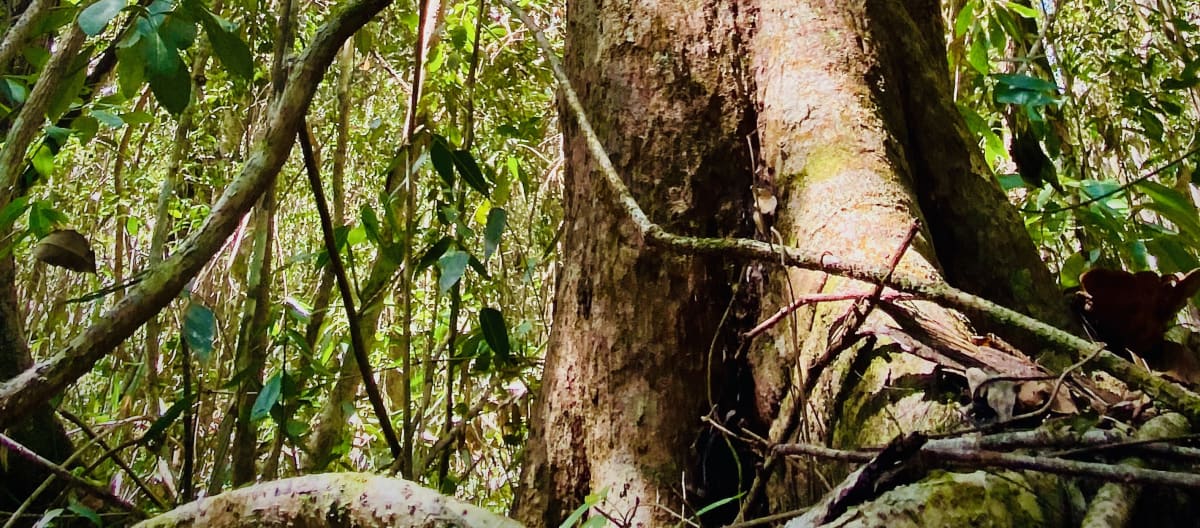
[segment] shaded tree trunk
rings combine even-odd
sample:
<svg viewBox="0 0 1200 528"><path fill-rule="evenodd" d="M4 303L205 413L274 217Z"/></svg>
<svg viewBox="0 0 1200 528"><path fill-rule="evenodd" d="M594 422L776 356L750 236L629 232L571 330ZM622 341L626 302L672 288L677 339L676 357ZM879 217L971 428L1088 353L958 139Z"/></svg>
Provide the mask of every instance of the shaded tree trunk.
<svg viewBox="0 0 1200 528"><path fill-rule="evenodd" d="M915 223L920 231L895 273L943 281L1054 323L1070 324L1054 282L974 146L950 96L937 2L871 1L868 7L791 1L729 2L709 0L650 5L573 2L568 6L566 61L568 73L615 167L651 219L676 234L754 237L865 266L886 267ZM639 526L665 525L719 500L748 491L742 514L781 512L815 500L845 471L819 463L780 464L770 460L765 474L753 453L729 444L700 419L706 415L727 427L748 429L773 442L804 440L842 447L882 445L899 433L943 430L957 423L962 408L922 396L940 388L918 382L893 391L896 380L922 379L929 365L884 340L846 341L846 333L880 332L899 323L877 309L858 327L858 312L848 301L799 310L752 341L737 337L799 296L819 292L869 292L872 285L815 272L669 253L646 246L606 186L569 109L563 107L567 228L539 416L535 421L514 516L531 526L556 526L592 492L608 491L601 509ZM907 307L963 336L974 333L963 314L920 301ZM731 506L711 512L705 523L728 522L737 512ZM1044 502L1048 511L1062 506L1057 497ZM765 224L754 227L755 207Z"/></svg>

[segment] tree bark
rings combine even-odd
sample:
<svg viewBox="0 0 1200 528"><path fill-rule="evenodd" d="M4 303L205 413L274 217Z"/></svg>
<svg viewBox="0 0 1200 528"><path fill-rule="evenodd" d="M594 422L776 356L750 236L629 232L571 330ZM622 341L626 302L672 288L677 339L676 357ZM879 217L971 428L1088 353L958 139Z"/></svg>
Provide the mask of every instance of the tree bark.
<svg viewBox="0 0 1200 528"><path fill-rule="evenodd" d="M698 467L704 451L717 443L699 438L699 418L710 411L705 396L723 357L735 354L734 325L719 325L742 270L716 259L669 254L646 246L628 222L602 178L569 109L560 104L566 153L564 259L558 279L554 318L538 415L533 420L527 460L514 507L515 517L530 526L556 526L592 492L608 489L606 509L619 517L628 515L633 525L660 526L678 521L653 505L656 499L678 511L681 497L702 493L721 475L706 475ZM746 139L755 126L747 68L739 53L749 16L736 3L704 0L664 3L603 4L586 0L569 3L565 58L568 72L613 163L651 219L676 232L709 236L749 235L748 208L753 173Z"/></svg>
<svg viewBox="0 0 1200 528"><path fill-rule="evenodd" d="M1051 276L971 141L950 96L937 2L892 0L858 5L776 0L733 3L709 0L647 5L580 1L568 4L565 60L568 74L612 163L650 219L675 234L756 237L865 266L886 267L900 250L896 274L949 283L1053 323L1070 324ZM805 293L870 292L873 285L816 272L669 253L647 248L608 188L569 109L563 107L567 226L544 383L513 515L530 526L556 526L592 492L608 491L598 509L639 526L665 525L721 499L748 492L741 516L780 512L814 501L846 470L808 460L783 466L768 456L762 473L752 452L729 447L700 417L754 432L774 443L801 440L841 447L880 446L901 432L945 430L959 423L962 408L934 397L932 366L887 341L845 339L848 334L878 332L899 324L894 317L847 301L801 309L752 341L739 342L737 336ZM909 309L963 337L976 333L963 314L926 302L909 302ZM719 507L703 520L705 524L732 521L733 510ZM1064 503L1056 499L1042 504L1048 519ZM903 242L914 224L921 227L910 247Z"/></svg>

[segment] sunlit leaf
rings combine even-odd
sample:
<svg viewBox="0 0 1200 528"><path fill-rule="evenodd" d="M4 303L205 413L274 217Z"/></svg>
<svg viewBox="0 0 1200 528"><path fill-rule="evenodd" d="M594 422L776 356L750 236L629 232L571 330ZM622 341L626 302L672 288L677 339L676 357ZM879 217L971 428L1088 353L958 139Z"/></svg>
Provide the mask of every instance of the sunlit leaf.
<svg viewBox="0 0 1200 528"><path fill-rule="evenodd" d="M468 264L469 255L466 252L457 250L450 250L443 255L437 260L437 264L440 271L438 282L439 288L443 293L447 291L460 280Z"/></svg>
<svg viewBox="0 0 1200 528"><path fill-rule="evenodd" d="M34 168L41 176L46 177L50 176L53 172L54 166L54 155L52 150L47 146L43 144L38 147L32 157L31 162Z"/></svg>
<svg viewBox="0 0 1200 528"><path fill-rule="evenodd" d="M281 377L280 373L276 373L264 384L253 405L251 411L251 421L259 421L266 418L270 415L271 410L279 400L281 392Z"/></svg>

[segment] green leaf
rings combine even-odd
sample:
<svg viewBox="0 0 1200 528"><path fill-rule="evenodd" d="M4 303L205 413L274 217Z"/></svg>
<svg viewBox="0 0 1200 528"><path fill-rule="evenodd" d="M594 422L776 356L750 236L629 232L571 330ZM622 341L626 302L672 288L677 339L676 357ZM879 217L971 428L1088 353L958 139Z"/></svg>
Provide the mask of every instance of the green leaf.
<svg viewBox="0 0 1200 528"><path fill-rule="evenodd" d="M126 0L99 0L81 11L78 18L78 23L81 30L88 36L94 36L100 33L112 18L116 16L126 5Z"/></svg>
<svg viewBox="0 0 1200 528"><path fill-rule="evenodd" d="M1173 189L1151 181L1143 181L1136 184L1137 188L1146 193L1151 199L1151 203L1146 204L1147 208L1152 209L1174 224L1183 233L1193 241L1200 241L1200 221L1197 217L1197 212L1188 199Z"/></svg>
<svg viewBox="0 0 1200 528"><path fill-rule="evenodd" d="M175 9L164 18L158 29L158 34L167 45L180 50L189 48L194 42L197 35L196 22L188 12L182 9Z"/></svg>
<svg viewBox="0 0 1200 528"><path fill-rule="evenodd" d="M170 46L155 32L142 37L135 46L141 53L148 76L166 76L175 75L182 66L182 62L177 49Z"/></svg>
<svg viewBox="0 0 1200 528"><path fill-rule="evenodd" d="M82 115L72 120L70 127L74 132L74 134L79 140L81 144L87 144L94 138L99 128L99 122L93 115Z"/></svg>
<svg viewBox="0 0 1200 528"><path fill-rule="evenodd" d="M1023 74L994 74L992 77L996 79L1000 85L1007 86L1012 88L1019 89L1051 93L1057 93L1058 87L1053 83L1041 78Z"/></svg>
<svg viewBox="0 0 1200 528"><path fill-rule="evenodd" d="M964 35L974 20L975 14L978 7L978 0L968 0L962 7L956 17L954 27L954 33L955 37L960 37Z"/></svg>
<svg viewBox="0 0 1200 528"><path fill-rule="evenodd" d="M277 372L264 385L258 395L251 409L251 421L259 421L269 416L271 410L278 401L281 392L282 382L281 375Z"/></svg>
<svg viewBox="0 0 1200 528"><path fill-rule="evenodd" d="M92 47L81 51L74 60L71 67L56 89L52 101L46 111L46 116L51 122L55 122L68 111L83 89L86 81L87 65L92 53Z"/></svg>
<svg viewBox="0 0 1200 528"><path fill-rule="evenodd" d="M1022 17L1030 19L1036 19L1039 15L1038 11L1030 7L1014 2L1005 2L1006 7L1015 12Z"/></svg>
<svg viewBox="0 0 1200 528"><path fill-rule="evenodd" d="M2 209L0 209L0 230L7 231L12 225L29 207L29 200L28 196L21 196L14 199Z"/></svg>
<svg viewBox="0 0 1200 528"><path fill-rule="evenodd" d="M494 207L488 212L486 226L484 232L484 261L486 262L494 252L498 249L501 239L502 234L506 224L506 212L503 208Z"/></svg>
<svg viewBox="0 0 1200 528"><path fill-rule="evenodd" d="M254 73L253 56L248 46L238 34L233 24L204 9L202 22L213 48L214 53L221 62L230 73L244 80L252 80Z"/></svg>
<svg viewBox="0 0 1200 528"><path fill-rule="evenodd" d="M379 219L374 209L367 204L363 204L360 208L360 216L365 233L368 239L377 245L381 245L382 241L380 233Z"/></svg>
<svg viewBox="0 0 1200 528"><path fill-rule="evenodd" d="M32 157L31 162L35 170L43 177L47 177L52 174L54 167L54 155L52 150L43 143L37 149Z"/></svg>
<svg viewBox="0 0 1200 528"><path fill-rule="evenodd" d="M484 339L488 345L502 362L507 362L511 360L511 352L507 327L502 312L496 309L488 307L481 310L479 315L480 325Z"/></svg>
<svg viewBox="0 0 1200 528"><path fill-rule="evenodd" d="M172 114L179 115L185 110L190 101L191 82L186 70L180 65L182 71L177 75L151 75L149 79L151 89L159 103Z"/></svg>
<svg viewBox="0 0 1200 528"><path fill-rule="evenodd" d="M191 302L185 312L182 330L183 336L190 349L195 352L199 361L206 362L209 358L213 349L216 327L215 315L210 309L199 303Z"/></svg>
<svg viewBox="0 0 1200 528"><path fill-rule="evenodd" d="M135 97L145 82L145 65L141 58L139 49L134 46L122 47L118 46L116 51L118 83L120 88L120 93L125 96L131 98Z"/></svg>
<svg viewBox="0 0 1200 528"><path fill-rule="evenodd" d="M744 492L733 496L727 497L712 503L702 508L696 512L695 516L699 517L710 511L733 501L740 499L744 494Z"/></svg>
<svg viewBox="0 0 1200 528"><path fill-rule="evenodd" d="M449 248L454 239L447 236L439 240L430 246L420 258L418 264L414 270L414 274L428 268L438 261L438 260Z"/></svg>
<svg viewBox="0 0 1200 528"><path fill-rule="evenodd" d="M119 128L125 125L125 121L120 118L119 116L107 111L95 109L91 109L90 115L99 122L111 128Z"/></svg>
<svg viewBox="0 0 1200 528"><path fill-rule="evenodd" d="M1001 189L1006 192L1016 188L1024 187L1025 183L1022 177L1018 174L1003 174L997 176Z"/></svg>
<svg viewBox="0 0 1200 528"><path fill-rule="evenodd" d="M29 211L28 222L29 230L33 233L36 238L40 239L48 235L56 226L67 223L67 219L65 215L56 209L50 201L46 200L39 200L32 203Z"/></svg>
<svg viewBox="0 0 1200 528"><path fill-rule="evenodd" d="M970 66L982 75L988 75L990 71L989 49L986 40L981 38L972 39L971 46L968 52L967 61Z"/></svg>
<svg viewBox="0 0 1200 528"><path fill-rule="evenodd" d="M452 250L447 252L437 260L437 264L441 272L439 276L438 283L440 291L444 293L460 280L468 264L469 257L467 253L459 250Z"/></svg>
<svg viewBox="0 0 1200 528"><path fill-rule="evenodd" d="M93 510L87 506L80 503L74 498L72 497L69 502L70 503L67 509L80 517L84 518L91 522L94 526L101 527L105 526L103 521L99 515Z"/></svg>
<svg viewBox="0 0 1200 528"><path fill-rule="evenodd" d="M146 441L151 444L161 444L165 430L180 416L184 409L190 405L194 396L186 398L181 398L173 403L170 408L153 422L151 426L143 436Z"/></svg>
<svg viewBox="0 0 1200 528"><path fill-rule="evenodd" d="M473 156L467 150L455 150L453 153L453 164L457 168L459 173L468 184L470 186L485 197L490 197L489 185Z"/></svg>
<svg viewBox="0 0 1200 528"><path fill-rule="evenodd" d="M996 102L1003 104L1015 104L1025 106L1044 106L1059 102L1057 97L1058 91L1057 86L1045 80L1021 74L997 74L992 76L998 81L994 93Z"/></svg>
<svg viewBox="0 0 1200 528"><path fill-rule="evenodd" d="M442 179L448 186L453 187L454 183L454 157L445 138L439 135L434 135L430 147L430 159L436 171Z"/></svg>

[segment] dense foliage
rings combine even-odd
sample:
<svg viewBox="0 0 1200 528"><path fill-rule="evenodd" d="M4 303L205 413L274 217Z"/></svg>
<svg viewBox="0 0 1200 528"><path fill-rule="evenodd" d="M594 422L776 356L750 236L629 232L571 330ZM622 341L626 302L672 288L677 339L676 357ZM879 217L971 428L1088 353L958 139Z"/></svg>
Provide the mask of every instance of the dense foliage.
<svg viewBox="0 0 1200 528"><path fill-rule="evenodd" d="M485 1L444 4L395 4L357 36L328 73L306 118L320 176L330 200L337 256L326 253L316 204L298 148L277 179L273 200L265 200L180 299L61 398L60 409L80 421L70 426L84 474L141 504L169 504L228 488L238 480L227 456L239 413L249 420L257 477L272 478L331 468L382 472L394 459L367 399L333 391L337 382L355 374L348 319L330 271L333 260L344 262L380 388L409 452L398 468L412 479L502 511L508 504L547 342L560 218L561 159L551 78L528 31L503 8ZM17 289L34 359L54 352L120 298L126 284L201 226L232 177L256 150L255 138L289 55L305 45L336 6L305 2L279 18L280 6L244 1L86 1L44 9L32 30L0 67L0 125L7 131L74 20L87 36L46 112L46 125L27 153L13 198L0 203L0 251L18 263ZM1077 286L1080 273L1095 266L1171 272L1196 268L1200 251L1195 186L1200 110L1200 5L1193 1L1108 2L1092 0L1040 5L994 0L954 0L946 6L948 61L960 109L999 182L1026 214L1028 229L1065 287ZM34 258L41 241L65 228L79 231L95 249L96 275L66 270ZM562 21L558 6L528 5L552 31ZM328 454L312 444L321 427L335 439ZM9 3L5 39L26 6ZM345 421L321 420L325 408L348 410ZM295 42L281 38L280 20L290 20Z"/></svg>

